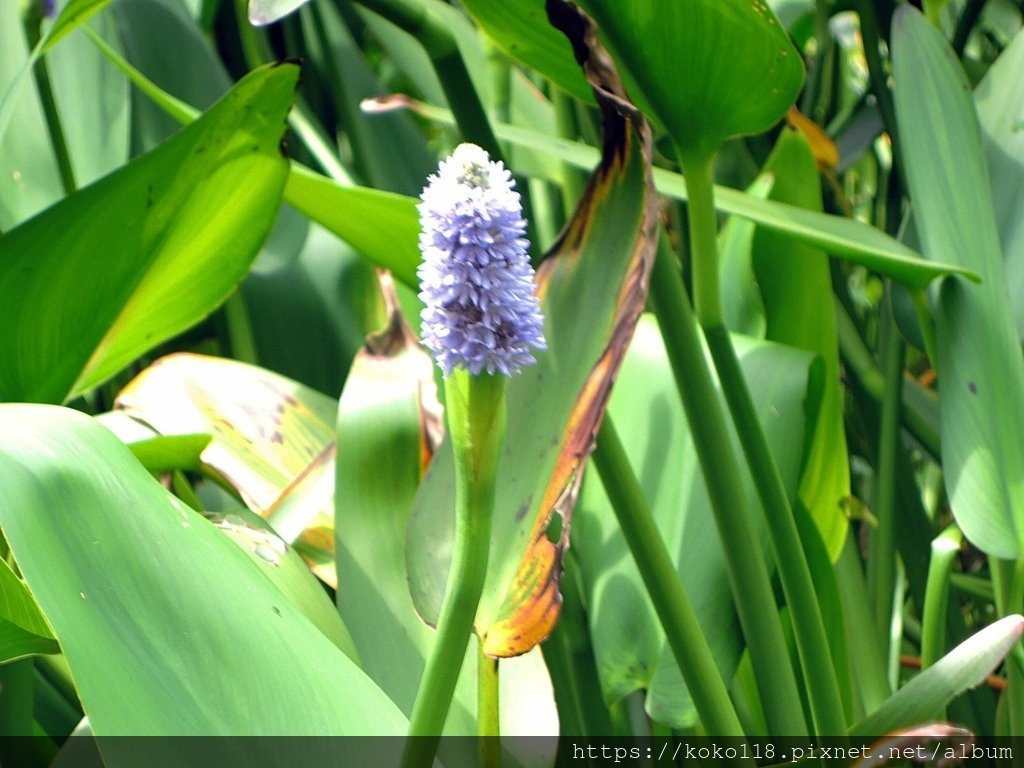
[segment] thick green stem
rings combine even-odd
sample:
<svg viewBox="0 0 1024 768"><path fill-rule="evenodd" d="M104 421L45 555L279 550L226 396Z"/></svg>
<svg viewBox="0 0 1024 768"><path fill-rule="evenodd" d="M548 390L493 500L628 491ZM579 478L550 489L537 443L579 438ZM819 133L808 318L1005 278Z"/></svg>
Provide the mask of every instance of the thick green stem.
<svg viewBox="0 0 1024 768"><path fill-rule="evenodd" d="M410 719L409 739L402 760L402 768L413 768L431 765L452 701L486 576L497 467L505 430L504 377L487 375L472 376L458 369L453 375L445 379L446 415L451 443L455 452L456 508L452 563L438 620L436 640L420 683Z"/></svg>
<svg viewBox="0 0 1024 768"><path fill-rule="evenodd" d="M695 158L679 153L689 192L688 205L693 286L697 315L702 327L768 523L767 527L784 593L792 615L794 634L816 732L823 735L844 735L847 725L837 679L832 663L822 663L821 656L829 647L817 598L786 490L759 419L721 312L718 270L717 230L712 169L714 156Z"/></svg>
<svg viewBox="0 0 1024 768"><path fill-rule="evenodd" d="M482 645L478 644L478 699L477 704L480 765L484 768L500 768L501 764L499 690L499 660L485 655L482 651Z"/></svg>
<svg viewBox="0 0 1024 768"><path fill-rule="evenodd" d="M761 425L728 331L724 325L704 329L707 342L767 519L767 527L785 597L792 619L794 636L815 727L815 734L837 736L845 733L847 725L837 678L828 654L829 644L812 578L783 481Z"/></svg>
<svg viewBox="0 0 1024 768"><path fill-rule="evenodd" d="M690 251L693 280L694 306L699 323L705 329L723 325L719 286L717 246L717 217L714 205L713 156L694 159L681 155L682 166L686 180Z"/></svg>
<svg viewBox="0 0 1024 768"><path fill-rule="evenodd" d="M793 669L790 662L763 555L746 499L738 480L741 476L722 408L704 352L699 328L664 233L660 240L651 283L651 298L658 316L675 380L688 418L719 533L740 621L747 642L770 732L776 735L806 735L807 731Z"/></svg>
<svg viewBox="0 0 1024 768"><path fill-rule="evenodd" d="M625 539L639 570L666 634L667 640L685 680L700 718L708 733L717 736L743 736L742 729L699 623L649 508L646 500L610 417L606 416L598 436L593 458Z"/></svg>
<svg viewBox="0 0 1024 768"><path fill-rule="evenodd" d="M947 608L949 600L950 580L954 563L962 542L962 535L957 525L951 525L932 541L930 562L922 620L922 639L921 654L922 668L927 668L936 662L945 652L945 642L947 634Z"/></svg>
<svg viewBox="0 0 1024 768"><path fill-rule="evenodd" d="M896 582L895 521L895 473L899 436L899 416L904 354L904 349L890 305L887 301L883 309L880 346L885 370L885 387L882 401L873 505L877 526L873 532L868 560L868 579L876 622L881 631L882 646L888 656L888 633L894 608L894 586Z"/></svg>
<svg viewBox="0 0 1024 768"><path fill-rule="evenodd" d="M1024 608L1024 556L1015 561L1001 560L990 557L989 564L995 591L997 613L1001 616L1006 616L1021 612ZM1007 698L1009 717L1009 729L1007 733L997 735L1011 735L1019 733L1024 726L1024 661L1020 643L1018 643L1006 660L1008 684L1004 694Z"/></svg>

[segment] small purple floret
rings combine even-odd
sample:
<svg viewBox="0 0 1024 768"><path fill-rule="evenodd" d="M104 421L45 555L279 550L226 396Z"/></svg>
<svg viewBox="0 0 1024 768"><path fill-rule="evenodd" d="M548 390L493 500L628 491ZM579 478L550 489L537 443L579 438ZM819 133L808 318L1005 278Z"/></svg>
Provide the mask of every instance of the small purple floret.
<svg viewBox="0 0 1024 768"><path fill-rule="evenodd" d="M423 343L430 348L446 377L459 366L476 375L484 371L508 376L535 362L529 348L544 349L543 320L534 290L534 271L528 259L521 202L509 172L500 162L491 162L485 150L471 144L461 144L428 180L419 208L422 231L419 244L424 257L418 271L421 287L420 297L426 306L421 314Z"/></svg>
<svg viewBox="0 0 1024 768"><path fill-rule="evenodd" d="M48 18L54 18L57 12L57 0L43 0L43 13Z"/></svg>

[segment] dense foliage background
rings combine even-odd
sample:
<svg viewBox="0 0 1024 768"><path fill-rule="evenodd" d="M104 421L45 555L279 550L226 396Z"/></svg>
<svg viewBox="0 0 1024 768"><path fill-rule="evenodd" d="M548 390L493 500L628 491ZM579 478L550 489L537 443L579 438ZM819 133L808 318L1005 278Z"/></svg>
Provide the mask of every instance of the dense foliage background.
<svg viewBox="0 0 1024 768"><path fill-rule="evenodd" d="M511 168L522 195L549 348L508 385L508 426L497 481L487 579L444 733L526 735L900 736L907 742L1024 734L1024 356L1024 38L1020 0L586 0L577 7L560 0L6 0L0 4L0 632L0 735L32 735L30 762L48 765L70 734L404 734L434 634L452 548L454 470L438 370L419 344L417 194L459 141L475 142ZM556 752L507 743L509 764L552 765ZM438 756L450 766L472 760L473 745L445 741ZM131 765L134 758L99 741L106 763Z"/></svg>

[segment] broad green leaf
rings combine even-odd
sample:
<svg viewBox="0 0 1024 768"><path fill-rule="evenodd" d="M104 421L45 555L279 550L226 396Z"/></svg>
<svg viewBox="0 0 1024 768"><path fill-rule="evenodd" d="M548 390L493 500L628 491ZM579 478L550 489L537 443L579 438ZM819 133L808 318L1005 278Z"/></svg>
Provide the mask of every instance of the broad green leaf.
<svg viewBox="0 0 1024 768"><path fill-rule="evenodd" d="M352 630L364 669L405 713L410 713L427 658L435 643L435 632L416 614L406 578L404 538L417 487L444 429L433 376L433 364L396 310L392 310L391 322L385 331L372 337L355 359L339 404L336 509L338 576L337 607ZM500 662L501 728L502 735L556 735L558 730L551 683L538 648L522 657ZM447 735L472 735L476 728L477 639L471 639L454 701L444 728ZM442 742L440 756L448 765L461 765L473 760L464 748L475 749L475 743ZM523 765L545 765L552 756L521 741L510 746Z"/></svg>
<svg viewBox="0 0 1024 768"><path fill-rule="evenodd" d="M275 22L285 17L309 1L307 0L249 0L248 11L248 18L251 24L258 26L264 26Z"/></svg>
<svg viewBox="0 0 1024 768"><path fill-rule="evenodd" d="M816 523L831 558L837 559L849 525L840 503L850 495L850 479L843 416L843 399L835 311L831 301L832 277L826 254L768 230L758 230L752 242L752 267L765 309L766 339L809 351L819 356L824 364L820 406L814 407L818 418L806 425L805 456L798 497ZM807 141L801 133L785 129L763 171L774 178L770 199L819 212L822 206L817 164Z"/></svg>
<svg viewBox="0 0 1024 768"><path fill-rule="evenodd" d="M573 95L588 102L595 101L592 90L573 57L573 52L564 35L549 23L547 14L541 2L486 0L464 0L463 5L487 34L511 56L536 70Z"/></svg>
<svg viewBox="0 0 1024 768"><path fill-rule="evenodd" d="M350 634L326 592L294 548L290 547L280 538L263 518L245 508L239 508L227 513L208 513L203 515L238 545L292 604L343 653L358 664L360 660Z"/></svg>
<svg viewBox="0 0 1024 768"><path fill-rule="evenodd" d="M228 359L181 353L162 358L126 386L115 400L117 408L163 435L210 434L214 439L201 455L203 465L237 491L251 510L265 517L272 513L284 494L313 472L319 478L329 466L337 403L333 399L270 371ZM317 575L334 586L333 554L328 548L332 542L333 515L329 489L303 508L304 520L285 531L276 524L274 529L289 543L301 535L295 546L310 560Z"/></svg>
<svg viewBox="0 0 1024 768"><path fill-rule="evenodd" d="M539 268L537 292L541 300L548 349L537 355L537 363L508 381L508 426L504 451L498 475L488 576L475 625L489 656L505 657L524 653L548 635L558 614L560 557L567 543L571 513L582 472L613 381L643 305L654 250L656 200L649 172L649 135L644 124L628 118L632 110L610 68L598 65L607 58L599 48L590 48L587 73L602 104L607 133L606 154L556 247ZM419 613L430 620L436 615L448 570L453 518L454 483L451 448L445 442L433 460L416 501L408 536L410 583ZM590 46L582 16L575 25L566 24L577 45Z"/></svg>
<svg viewBox="0 0 1024 768"><path fill-rule="evenodd" d="M279 591L242 550L202 517L170 496L107 429L78 412L52 406L4 405L0 409L0 472L6 479L0 494L0 523L30 587L63 648L94 733L99 737L120 734L184 735L361 734L398 735L408 727L405 719L388 698ZM251 763L272 745L235 743L229 749L243 751L235 757ZM172 740L162 765L179 764L191 740ZM115 744L100 739L100 749L115 764L131 764Z"/></svg>
<svg viewBox="0 0 1024 768"><path fill-rule="evenodd" d="M415 199L375 189L359 187L344 187L325 177L293 163L284 196L291 205L347 242L375 265L391 270L398 279L411 286L417 286L416 268L420 260L418 244L419 222Z"/></svg>
<svg viewBox="0 0 1024 768"><path fill-rule="evenodd" d="M893 38L895 98L906 176L924 253L930 258L966 266L982 276L981 286L950 277L932 297L937 347L935 365L939 382L942 460L946 488L956 520L969 540L988 554L1004 558L1017 558L1024 549L1024 421L1007 415L1024 413L1024 362L1012 312L979 127L966 78L942 35L915 10L902 5L895 16Z"/></svg>
<svg viewBox="0 0 1024 768"><path fill-rule="evenodd" d="M99 182L80 191L0 238L0 292L9 298L0 307L0 339L6 351L0 365L0 399L58 403L101 382L152 347L193 325L221 303L244 275L266 235L278 205L288 167L278 148L299 71L294 65L281 65L253 72L206 115L160 147Z"/></svg>
<svg viewBox="0 0 1024 768"><path fill-rule="evenodd" d="M0 664L28 655L40 653L58 653L59 649L52 633L35 600L25 583L15 574L6 560L0 559Z"/></svg>
<svg viewBox="0 0 1024 768"><path fill-rule="evenodd" d="M625 360L608 406L660 529L725 679L732 678L743 648L723 554L699 464L656 321L644 315ZM571 543L581 570L595 655L606 701L614 702L639 689L647 690L646 710L654 720L678 728L693 726L697 716L648 595L619 529L614 512L596 475L587 475L574 521ZM812 355L794 349L737 337L741 363L748 380L762 383L754 389L758 410L791 495L796 493L804 444L805 414ZM749 504L756 505L758 499L748 472L741 478Z"/></svg>
<svg viewBox="0 0 1024 768"><path fill-rule="evenodd" d="M883 703L880 707L849 729L852 736L875 736L934 719L953 698L984 682L1017 643L1024 632L1024 616L1012 615L1003 618L983 629L959 645L932 666L923 671Z"/></svg>
<svg viewBox="0 0 1024 768"><path fill-rule="evenodd" d="M167 472L175 469L197 471L201 465L200 456L213 438L208 434L184 434L169 436L156 436L127 445L139 461L148 471L155 473Z"/></svg>
<svg viewBox="0 0 1024 768"><path fill-rule="evenodd" d="M912 288L922 288L937 277L955 273L977 282L977 274L967 267L925 260L915 251L879 230L855 219L831 215L765 199L727 187L715 186L715 205L720 212L740 216L767 228L892 278ZM558 162L532 166L528 170L558 183L562 181L560 169L562 163L589 170L600 160L600 152L592 147L516 126L498 123L495 127L498 137L520 147L529 147ZM683 175L655 167L654 178L658 192L675 199L687 200L687 192ZM393 105L410 107L432 120L452 125L453 119L448 110L404 99Z"/></svg>
<svg viewBox="0 0 1024 768"><path fill-rule="evenodd" d="M779 121L793 102L802 86L804 73L801 57L768 4L762 0L649 0L625 5L617 0L584 0L583 6L594 16L603 38L624 70L627 88L641 106L664 125L681 152L704 156L716 152L729 137L763 132Z"/></svg>
<svg viewBox="0 0 1024 768"><path fill-rule="evenodd" d="M1020 215L1024 207L1024 87L1020 75L1024 68L1024 32L1018 32L1012 43L999 57L975 91L974 98L981 125L982 137L987 157L994 207L1002 245L1007 286L1013 308L1018 337L1024 341L1024 216Z"/></svg>

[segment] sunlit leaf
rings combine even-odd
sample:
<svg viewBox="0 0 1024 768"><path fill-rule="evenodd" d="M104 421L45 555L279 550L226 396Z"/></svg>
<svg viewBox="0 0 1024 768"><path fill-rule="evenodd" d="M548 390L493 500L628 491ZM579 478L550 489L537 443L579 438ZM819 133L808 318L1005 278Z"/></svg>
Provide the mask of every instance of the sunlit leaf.
<svg viewBox="0 0 1024 768"><path fill-rule="evenodd" d="M1024 616L1012 615L999 620L969 638L933 665L920 673L867 717L849 729L852 736L875 736L933 719L955 697L967 690L981 684L999 665L1024 633Z"/></svg>
<svg viewBox="0 0 1024 768"><path fill-rule="evenodd" d="M309 0L249 0L248 19L254 25L261 26L273 23L287 16L306 3Z"/></svg>
<svg viewBox="0 0 1024 768"><path fill-rule="evenodd" d="M299 72L293 64L254 71L206 115L160 147L99 182L71 196L0 238L0 292L7 298L0 306L0 340L6 351L0 362L0 399L58 403L101 382L153 346L196 323L223 301L247 270L268 231L289 168L278 147Z"/></svg>
<svg viewBox="0 0 1024 768"><path fill-rule="evenodd" d="M385 695L266 578L248 556L211 523L170 496L107 429L78 412L52 406L4 405L0 407L0 473L6 479L0 491L0 525L31 589L62 646L95 735L127 734L178 735L363 734L397 735L406 731L406 720ZM203 749L230 750L237 761L258 762L273 745L217 742ZM135 765L124 756L132 745L99 741L100 749L113 765ZM191 740L171 740L160 748L180 757L146 764L182 764Z"/></svg>
<svg viewBox="0 0 1024 768"><path fill-rule="evenodd" d="M208 434L214 438L201 455L203 465L234 487L250 509L265 516L272 512L286 490L308 478L330 478L336 402L328 397L267 370L226 359L181 353L157 361L122 390L115 403L120 410L165 435ZM274 526L287 541L299 536L296 546L310 561L318 575L333 585L334 557L330 550L333 513L330 503L332 490L329 486L317 504L303 506L304 523L286 531Z"/></svg>
<svg viewBox="0 0 1024 768"><path fill-rule="evenodd" d="M935 364L939 382L942 459L945 483L955 518L968 539L988 554L1015 559L1024 549L1024 421L1007 415L1024 413L1024 361L1007 291L1007 282L977 117L965 77L943 36L914 9L902 5L895 16L893 40L896 109L907 180L924 253L930 258L969 267L983 278L979 286L952 277L932 296L937 348Z"/></svg>
<svg viewBox="0 0 1024 768"><path fill-rule="evenodd" d="M514 656L530 649L548 635L559 612L560 556L567 543L570 519L578 484L619 365L643 306L655 241L655 198L649 172L649 137L643 122L637 122L605 52L591 46L586 70L602 103L606 142L603 161L592 178L580 206L552 253L544 260L537 278L549 348L537 356L539 362L508 382L508 432L498 477L488 579L475 623L486 653L496 657ZM445 443L435 457L416 502L409 531L410 582L417 608L428 619L435 617L444 588L452 529L454 486L451 449ZM567 9L562 19L577 45L590 47L593 37L584 38L584 18Z"/></svg>

